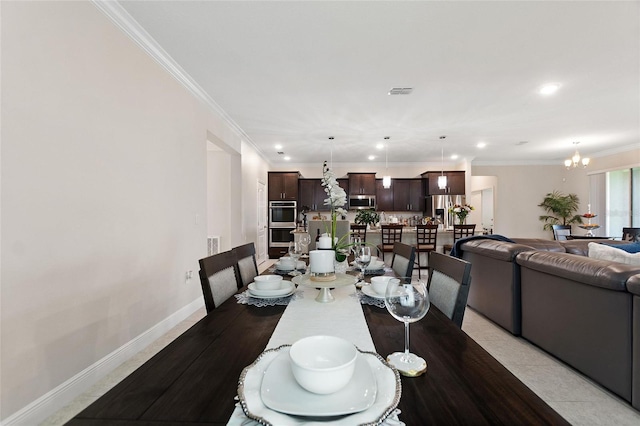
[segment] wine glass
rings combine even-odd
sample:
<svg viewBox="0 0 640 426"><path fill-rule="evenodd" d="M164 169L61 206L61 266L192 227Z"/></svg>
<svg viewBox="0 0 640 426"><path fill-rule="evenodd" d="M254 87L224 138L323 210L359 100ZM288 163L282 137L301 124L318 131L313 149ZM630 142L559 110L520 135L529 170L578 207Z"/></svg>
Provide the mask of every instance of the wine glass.
<svg viewBox="0 0 640 426"><path fill-rule="evenodd" d="M311 236L307 233L305 233L300 235L298 241L301 246L302 250L302 257L308 257L307 252L308 254L308 247L311 241Z"/></svg>
<svg viewBox="0 0 640 426"><path fill-rule="evenodd" d="M294 269L291 274L294 275L300 275L301 273L297 271L298 265L298 261L303 253L302 246L300 242L293 241L289 242L288 252L289 256L293 259L294 263Z"/></svg>
<svg viewBox="0 0 640 426"><path fill-rule="evenodd" d="M429 297L425 283L421 280L410 277L390 278L385 295L385 305L390 314L396 319L403 322L405 326L405 348L404 352L395 352L387 357L387 361L405 376L413 377L418 376L425 372L427 367L426 362L423 358L409 352L409 324L418 321L424 317L428 311L430 306Z"/></svg>
<svg viewBox="0 0 640 426"><path fill-rule="evenodd" d="M361 237L358 235L353 235L352 238L351 244L351 249L355 257L357 254L357 250L361 245L362 244Z"/></svg>
<svg viewBox="0 0 640 426"><path fill-rule="evenodd" d="M362 246L357 246L355 255L355 259L356 266L360 267L361 273L358 279L364 280L365 276L365 272L366 266L368 266L371 260L371 250L369 246L360 245Z"/></svg>

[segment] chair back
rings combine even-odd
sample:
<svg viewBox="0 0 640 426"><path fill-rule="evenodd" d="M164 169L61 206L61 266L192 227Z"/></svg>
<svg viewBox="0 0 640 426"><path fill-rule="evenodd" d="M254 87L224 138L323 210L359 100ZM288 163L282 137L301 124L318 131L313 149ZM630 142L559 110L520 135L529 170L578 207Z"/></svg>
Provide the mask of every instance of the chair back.
<svg viewBox="0 0 640 426"><path fill-rule="evenodd" d="M238 270L236 257L234 251L228 251L204 258L199 260L200 268L200 276L204 299L207 312L210 312L234 294L242 285Z"/></svg>
<svg viewBox="0 0 640 426"><path fill-rule="evenodd" d="M622 240L627 241L636 242L640 242L640 228L638 228L624 227L622 231Z"/></svg>
<svg viewBox="0 0 640 426"><path fill-rule="evenodd" d="M435 250L436 244L438 225L416 225L416 242L418 250Z"/></svg>
<svg viewBox="0 0 640 426"><path fill-rule="evenodd" d="M571 233L571 225L552 225L552 228L554 236L554 240L562 241L567 240Z"/></svg>
<svg viewBox="0 0 640 426"><path fill-rule="evenodd" d="M430 302L433 304L453 321L458 327L462 326L463 319L467 301L471 279L471 263L458 258L435 252L429 252L429 273L428 286Z"/></svg>
<svg viewBox="0 0 640 426"><path fill-rule="evenodd" d="M381 225L381 241L383 246L389 246L393 247L394 243L401 242L402 237L403 225L399 224L388 224L386 225Z"/></svg>
<svg viewBox="0 0 640 426"><path fill-rule="evenodd" d="M454 244L458 239L469 237L474 235L476 224L454 224L453 229L453 240Z"/></svg>
<svg viewBox="0 0 640 426"><path fill-rule="evenodd" d="M250 284L259 273L255 255L256 255L255 244L253 242L233 248L232 250L235 254L237 260L238 270L241 279L242 287Z"/></svg>
<svg viewBox="0 0 640 426"><path fill-rule="evenodd" d="M366 242L367 225L351 224L350 227L350 232L352 237L355 236L359 236L362 242Z"/></svg>
<svg viewBox="0 0 640 426"><path fill-rule="evenodd" d="M401 277L411 277L413 272L415 257L415 247L397 241L393 246L393 257L391 267L396 274Z"/></svg>

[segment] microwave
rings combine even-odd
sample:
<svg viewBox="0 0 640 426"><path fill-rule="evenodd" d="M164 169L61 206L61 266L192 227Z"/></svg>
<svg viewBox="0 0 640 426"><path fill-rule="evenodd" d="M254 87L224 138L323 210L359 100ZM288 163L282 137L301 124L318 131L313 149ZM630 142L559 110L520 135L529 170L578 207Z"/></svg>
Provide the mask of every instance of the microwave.
<svg viewBox="0 0 640 426"><path fill-rule="evenodd" d="M376 209L376 199L375 195L351 195L349 198L349 209L354 209L358 210L367 209Z"/></svg>

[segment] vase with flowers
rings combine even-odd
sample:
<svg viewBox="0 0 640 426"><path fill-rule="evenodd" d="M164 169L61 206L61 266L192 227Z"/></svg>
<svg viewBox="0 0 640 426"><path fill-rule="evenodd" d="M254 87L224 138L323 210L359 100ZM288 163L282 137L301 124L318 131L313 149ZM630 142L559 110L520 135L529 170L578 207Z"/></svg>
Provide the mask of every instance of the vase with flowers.
<svg viewBox="0 0 640 426"><path fill-rule="evenodd" d="M468 215L474 208L473 206L466 204L461 205L456 203L455 205L451 206L448 211L452 214L458 218L459 224L464 224Z"/></svg>
<svg viewBox="0 0 640 426"><path fill-rule="evenodd" d="M346 261L349 250L349 235L347 234L338 239L336 238L337 220L338 215L342 216L347 214L344 208L347 201L347 195L343 188L340 187L333 172L328 166L326 160L323 165L323 175L321 184L326 192L328 197L324 200L324 204L330 207L331 221L331 229L327 231L331 239L332 247L335 252L335 258L336 262L341 263Z"/></svg>

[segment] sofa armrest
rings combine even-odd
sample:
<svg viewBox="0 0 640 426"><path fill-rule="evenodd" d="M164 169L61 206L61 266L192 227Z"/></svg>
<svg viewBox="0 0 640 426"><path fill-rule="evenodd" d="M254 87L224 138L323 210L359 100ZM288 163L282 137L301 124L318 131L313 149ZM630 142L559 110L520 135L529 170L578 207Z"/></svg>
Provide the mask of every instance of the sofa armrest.
<svg viewBox="0 0 640 426"><path fill-rule="evenodd" d="M462 252L468 252L477 254L502 261L514 262L517 255L522 252L535 250L535 248L530 246L495 240L483 239L478 239L476 240L469 240L461 245Z"/></svg>
<svg viewBox="0 0 640 426"><path fill-rule="evenodd" d="M629 278L626 283L628 291L638 296L640 296L640 274L636 274Z"/></svg>
<svg viewBox="0 0 640 426"><path fill-rule="evenodd" d="M553 240L548 240L536 238L513 238L512 240L519 244L526 245L538 250L553 252L565 252L564 246L557 241Z"/></svg>
<svg viewBox="0 0 640 426"><path fill-rule="evenodd" d="M516 258L517 263L523 267L539 271L581 283L616 291L627 291L626 283L629 278L640 273L640 267L613 262L595 259L567 253L557 253L538 251L520 253Z"/></svg>
<svg viewBox="0 0 640 426"><path fill-rule="evenodd" d="M584 256L588 256L589 249L588 248L588 244L592 242L601 243L611 246L620 245L625 245L631 243L627 241L601 240L596 240L581 239L577 240L569 240L558 243L563 246L566 252L569 253Z"/></svg>

